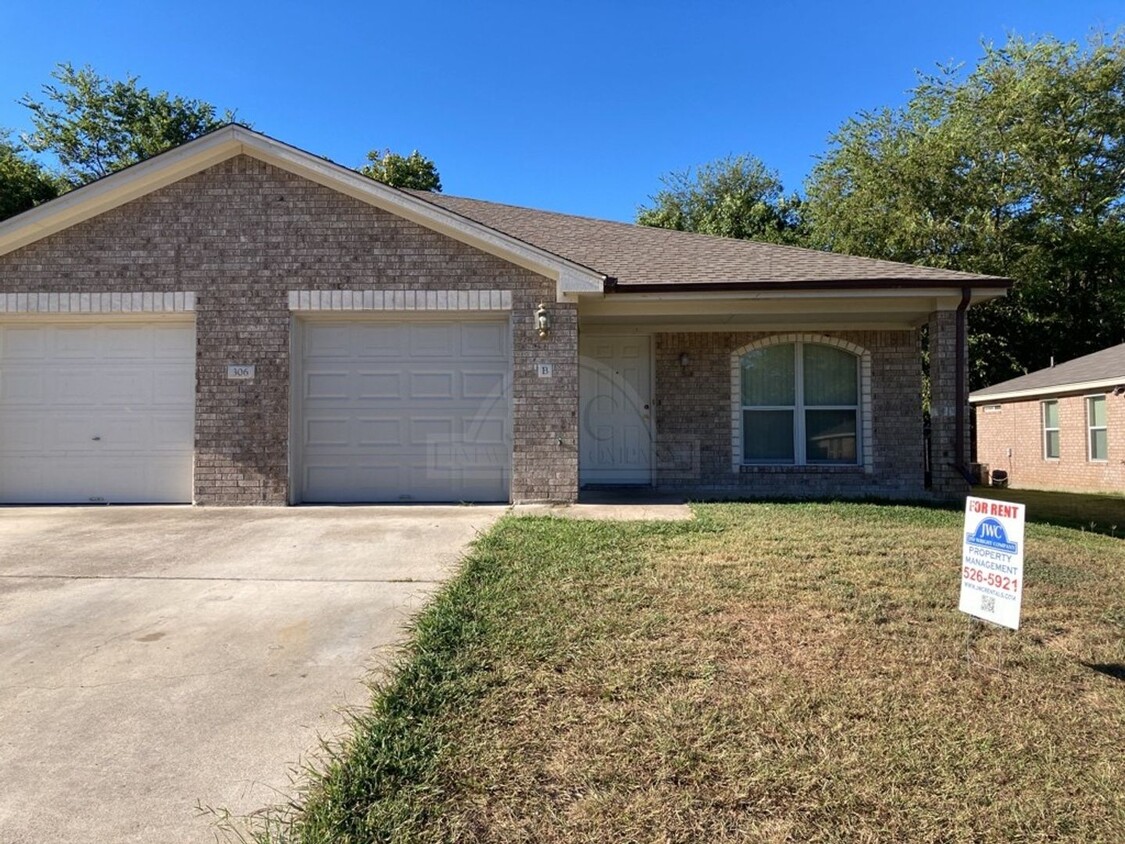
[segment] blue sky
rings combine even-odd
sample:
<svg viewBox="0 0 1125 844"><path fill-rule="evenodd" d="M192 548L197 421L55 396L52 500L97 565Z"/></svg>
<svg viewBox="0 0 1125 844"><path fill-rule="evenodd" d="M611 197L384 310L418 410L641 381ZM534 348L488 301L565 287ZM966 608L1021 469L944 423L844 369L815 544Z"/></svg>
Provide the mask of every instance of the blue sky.
<svg viewBox="0 0 1125 844"><path fill-rule="evenodd" d="M903 103L918 70L930 71L940 62L974 62L984 39L1002 43L1008 32L1083 40L1093 29L1112 30L1125 23L1125 0L979 0L844 2L534 2L297 2L249 0L177 2L33 2L6 0L0 22L0 127L29 129L27 110L15 103L24 93L38 94L58 61L92 65L104 75L138 74L143 85L228 106L264 133L354 167L371 147L421 151L436 161L447 193L626 221L659 187L659 175L732 153L751 152L779 171L788 190L798 189L833 129L858 111Z"/></svg>

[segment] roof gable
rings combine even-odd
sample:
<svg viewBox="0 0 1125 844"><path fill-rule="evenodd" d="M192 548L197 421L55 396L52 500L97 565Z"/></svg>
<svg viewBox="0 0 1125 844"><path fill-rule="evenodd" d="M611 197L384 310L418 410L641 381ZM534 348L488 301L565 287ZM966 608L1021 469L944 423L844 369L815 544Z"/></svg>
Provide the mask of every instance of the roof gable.
<svg viewBox="0 0 1125 844"><path fill-rule="evenodd" d="M423 200L409 192L379 183L350 169L315 156L238 125L229 125L171 150L76 189L56 199L0 223L0 256L89 219L238 155L246 155L358 199L557 281L559 295L602 292L605 276L588 267Z"/></svg>

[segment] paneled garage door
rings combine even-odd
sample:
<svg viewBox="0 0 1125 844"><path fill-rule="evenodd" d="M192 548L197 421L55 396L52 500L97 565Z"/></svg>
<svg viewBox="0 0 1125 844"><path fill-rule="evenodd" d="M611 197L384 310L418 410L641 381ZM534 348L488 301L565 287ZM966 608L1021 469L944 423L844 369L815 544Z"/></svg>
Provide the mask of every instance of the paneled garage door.
<svg viewBox="0 0 1125 844"><path fill-rule="evenodd" d="M510 338L508 319L404 319L400 316L393 320L311 319L298 322L300 392L296 399L300 500L307 502L459 501L508 501L510 480Z"/></svg>
<svg viewBox="0 0 1125 844"><path fill-rule="evenodd" d="M33 317L0 323L0 503L184 503L192 501L194 402L194 325L189 322L114 320L45 322Z"/></svg>

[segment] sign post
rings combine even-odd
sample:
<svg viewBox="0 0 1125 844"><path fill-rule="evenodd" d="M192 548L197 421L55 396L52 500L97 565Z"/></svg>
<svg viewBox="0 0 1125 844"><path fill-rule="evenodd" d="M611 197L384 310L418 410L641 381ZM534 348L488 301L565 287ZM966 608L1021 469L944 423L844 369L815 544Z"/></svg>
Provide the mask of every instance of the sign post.
<svg viewBox="0 0 1125 844"><path fill-rule="evenodd" d="M973 497L968 497L966 501L962 558L962 576L959 609L975 618L1013 629L1019 629L1023 584L1025 505L1021 504Z"/></svg>

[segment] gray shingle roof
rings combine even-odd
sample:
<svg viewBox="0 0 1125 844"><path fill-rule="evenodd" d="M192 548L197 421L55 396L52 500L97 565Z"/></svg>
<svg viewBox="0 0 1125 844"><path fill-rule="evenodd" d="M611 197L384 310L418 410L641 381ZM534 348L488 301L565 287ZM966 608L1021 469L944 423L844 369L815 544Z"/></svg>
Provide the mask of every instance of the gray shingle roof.
<svg viewBox="0 0 1125 844"><path fill-rule="evenodd" d="M1125 343L1012 379L975 392L969 397L973 400L1022 391L1065 392L1068 386L1096 382L1119 381L1125 385Z"/></svg>
<svg viewBox="0 0 1125 844"><path fill-rule="evenodd" d="M1007 287L1010 282L1000 278L779 245L633 225L426 192L410 191L413 195L557 255L591 268L617 281L618 289L656 284L713 284L762 283L809 284L870 282L877 286L964 285Z"/></svg>

